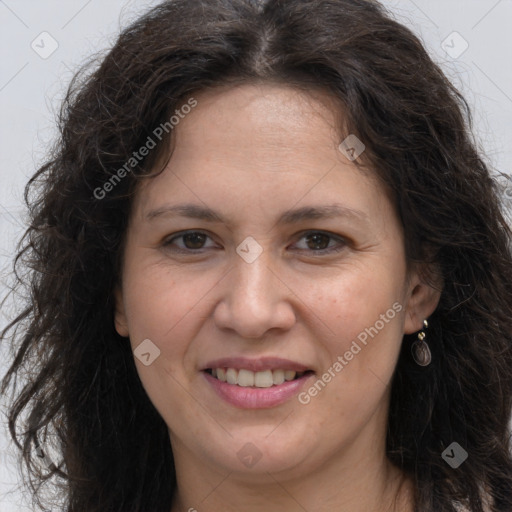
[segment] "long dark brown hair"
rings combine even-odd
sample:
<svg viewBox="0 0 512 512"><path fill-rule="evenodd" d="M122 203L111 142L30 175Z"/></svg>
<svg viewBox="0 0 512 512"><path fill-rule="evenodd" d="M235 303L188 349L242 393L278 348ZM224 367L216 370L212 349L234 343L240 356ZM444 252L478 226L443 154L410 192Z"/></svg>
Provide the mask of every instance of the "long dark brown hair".
<svg viewBox="0 0 512 512"><path fill-rule="evenodd" d="M445 282L439 305L430 319L429 341L433 357L432 365L421 368L410 359L410 338L405 336L392 385L387 440L388 458L414 480L417 512L454 512L454 502L462 503L473 512L483 512L483 494L490 498L492 512L512 511L512 466L508 425L512 408L512 277L511 234L500 209L498 188L472 137L470 110L462 97L433 62L416 36L386 13L378 3L364 0L171 0L158 5L122 32L113 49L96 65L91 61L73 79L59 115L60 136L43 166L34 174L25 191L31 219L16 257L17 290L25 291L25 305L1 336L15 351L12 363L2 382L2 392L13 391L8 412L10 432L19 448L35 499L40 499L48 482L56 481L61 492L60 509L75 512L169 512L175 489L174 465L167 427L141 386L129 344L115 332L113 321L113 291L119 280L124 237L136 186L168 158L172 131L169 127L157 148L119 174L131 157L178 108L200 91L225 84L274 81L308 89L321 88L340 100L343 110L345 134L353 133L366 144L365 162L390 189L404 227L408 260L434 263ZM468 453L468 459L455 470L440 455L455 441ZM50 460L44 450L52 438L62 460Z"/></svg>

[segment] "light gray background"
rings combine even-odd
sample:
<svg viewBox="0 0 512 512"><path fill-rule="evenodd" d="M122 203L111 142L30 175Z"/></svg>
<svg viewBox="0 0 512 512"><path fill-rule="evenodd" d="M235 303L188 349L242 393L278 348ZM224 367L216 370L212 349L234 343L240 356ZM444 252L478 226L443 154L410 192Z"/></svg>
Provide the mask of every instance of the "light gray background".
<svg viewBox="0 0 512 512"><path fill-rule="evenodd" d="M0 0L0 286L0 296L4 295L11 276L10 267L16 241L22 232L24 220L22 197L23 188L28 178L43 161L45 152L55 135L54 116L69 80L81 62L95 51L104 51L112 44L120 30L149 6L157 4L152 0ZM465 95L473 109L476 135L493 168L509 173L512 169L512 0L384 0L400 20L420 35L436 61L440 63L447 74ZM27 500L15 487L20 482L2 413L0 417L0 511L17 512L32 510ZM49 57L43 58L53 42L41 32L48 32L59 46ZM6 346L0 348L0 376L5 372ZM0 327L13 311L11 306L0 312ZM41 55L31 47L32 41ZM467 43L468 49L460 55Z"/></svg>

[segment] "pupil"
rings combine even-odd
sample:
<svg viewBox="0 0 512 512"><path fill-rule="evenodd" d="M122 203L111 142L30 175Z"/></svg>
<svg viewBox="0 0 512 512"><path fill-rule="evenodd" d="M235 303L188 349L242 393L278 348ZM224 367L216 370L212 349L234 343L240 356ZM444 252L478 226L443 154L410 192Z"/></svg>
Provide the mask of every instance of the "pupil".
<svg viewBox="0 0 512 512"><path fill-rule="evenodd" d="M317 234L308 235L308 242L312 240L314 244L316 249L320 249L321 250L327 248L328 244L328 242L329 236L324 234L319 233ZM327 243L322 243L322 241L327 242ZM312 248L311 245L310 248Z"/></svg>
<svg viewBox="0 0 512 512"><path fill-rule="evenodd" d="M206 235L199 233L190 233L192 234L188 234L184 235L183 239L186 247L190 249L197 249L201 248L204 243L205 239L204 241ZM186 243L188 242L186 241L190 242L192 243Z"/></svg>

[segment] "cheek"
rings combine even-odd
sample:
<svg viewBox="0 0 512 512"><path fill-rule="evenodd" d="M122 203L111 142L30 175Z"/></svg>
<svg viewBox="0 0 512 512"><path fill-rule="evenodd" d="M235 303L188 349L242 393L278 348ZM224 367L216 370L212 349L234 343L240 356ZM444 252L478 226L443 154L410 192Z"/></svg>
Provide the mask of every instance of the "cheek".
<svg viewBox="0 0 512 512"><path fill-rule="evenodd" d="M158 266L148 267L138 266L136 271L129 272L131 267L127 267L127 278L124 284L125 306L131 346L136 355L138 347L143 340L149 339L156 347L155 352L159 355L149 366L145 366L141 361L135 358L138 373L145 387L151 395L154 390L172 387L174 381L170 374L181 381L184 370L192 368L185 360L197 335L200 324L197 318L206 316L210 301L208 293L219 280L206 274L192 282L179 274L178 270L171 271Z"/></svg>
<svg viewBox="0 0 512 512"><path fill-rule="evenodd" d="M201 279L192 281L181 277L179 270L165 268L159 265L154 265L145 267L134 262L127 267L124 285L126 314L131 338L147 337L154 338L155 342L164 343L173 332L180 329L184 319L195 311L199 311L208 299L207 294L216 281L205 274Z"/></svg>
<svg viewBox="0 0 512 512"><path fill-rule="evenodd" d="M326 349L325 369L335 373L338 385L351 388L355 396L360 396L362 391L375 384L379 387L388 382L392 375L399 354L403 331L403 283L400 279L403 269L395 268L385 272L376 265L348 272L340 273L339 280L331 280L327 287L318 287L311 297L311 305L328 327L328 334L323 340L323 344ZM339 365L334 369L333 365L338 361ZM344 359L340 364L339 356Z"/></svg>
<svg viewBox="0 0 512 512"><path fill-rule="evenodd" d="M191 364L186 364L186 359L197 333L199 316L204 316L208 303L208 292L218 280L206 276L194 282L189 279L181 278L179 272L155 267L133 267L138 271L129 273L130 267L127 266L127 278L124 283L125 303L131 346L135 353L143 340L149 339L158 349L153 349L158 356L147 366L135 355L134 359L139 377L151 401L168 424L173 424L172 417L167 417L170 411L183 418L194 415L188 406L191 397L184 391L182 383L187 381L186 371L192 368Z"/></svg>
<svg viewBox="0 0 512 512"><path fill-rule="evenodd" d="M401 304L402 296L402 290L401 283L396 282L390 274L381 274L367 269L361 272L343 273L338 280L331 279L328 285L321 288L316 288L311 304L319 312L336 336L340 336L343 340L356 338L358 334L373 325L380 319L380 315L393 308L394 303ZM390 313L392 319L398 315ZM399 275L398 271L395 275Z"/></svg>
<svg viewBox="0 0 512 512"><path fill-rule="evenodd" d="M325 350L320 373L301 396L302 404L309 402L309 411L315 418L315 424L328 436L340 439L347 435L355 435L374 415L377 410L384 411L386 404L385 399L398 357L402 335L403 315L398 288L392 278L377 280L377 273L368 271L364 273L345 274L344 278L331 282L325 293L318 289L311 301L319 315L328 324L330 334L321 340Z"/></svg>

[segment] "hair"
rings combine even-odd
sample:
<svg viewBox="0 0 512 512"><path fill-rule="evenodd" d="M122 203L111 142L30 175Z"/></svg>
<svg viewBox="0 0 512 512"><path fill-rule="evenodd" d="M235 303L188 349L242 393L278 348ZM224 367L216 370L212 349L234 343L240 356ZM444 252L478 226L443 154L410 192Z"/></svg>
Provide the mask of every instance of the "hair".
<svg viewBox="0 0 512 512"><path fill-rule="evenodd" d="M420 40L376 2L369 0L266 0L169 0L154 7L123 30L112 49L97 63L92 59L72 79L58 117L59 136L45 162L28 182L25 193L31 221L18 247L14 265L17 291L26 294L22 308L1 335L12 344L13 360L3 380L2 393L13 388L8 410L9 427L38 507L47 485L58 481L67 512L168 512L177 485L168 429L141 385L129 343L114 330L114 290L120 281L123 247L133 198L141 181L154 174L162 160L170 157L169 116L199 92L226 85L273 82L309 90L318 87L340 101L345 134L354 133L365 145L364 166L387 185L404 227L406 259L434 267L443 284L439 305L429 320L428 338L433 360L428 367L417 367L410 355L411 336L405 336L392 383L387 435L387 457L414 481L416 512L454 512L458 502L474 512L483 512L487 498L490 512L512 511L512 469L509 423L512 407L512 279L511 233L499 203L498 186L472 136L470 109L462 96L428 55ZM454 470L440 455L454 441L468 452L468 460ZM155 149L143 158L132 161L133 153L155 137L155 129L167 123L167 131ZM50 438L61 458L41 469L37 461Z"/></svg>

